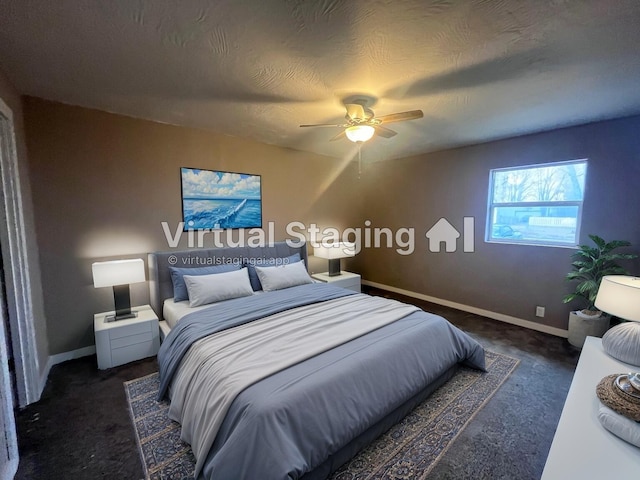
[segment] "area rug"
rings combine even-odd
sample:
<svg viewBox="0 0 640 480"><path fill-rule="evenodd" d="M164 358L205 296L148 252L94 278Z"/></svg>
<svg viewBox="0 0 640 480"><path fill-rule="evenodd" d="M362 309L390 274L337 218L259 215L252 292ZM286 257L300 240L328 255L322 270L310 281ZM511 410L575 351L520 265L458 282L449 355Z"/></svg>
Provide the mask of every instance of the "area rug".
<svg viewBox="0 0 640 480"><path fill-rule="evenodd" d="M332 480L345 480L422 479L426 477L464 428L493 395L516 367L519 361L514 358L486 350L487 372L481 372L464 367L460 368L453 378L437 390L401 421L332 475ZM125 382L125 389L146 478L150 480L171 479L193 479L195 459L189 446L180 440L180 425L167 418L168 402L156 402L159 381L158 373Z"/></svg>

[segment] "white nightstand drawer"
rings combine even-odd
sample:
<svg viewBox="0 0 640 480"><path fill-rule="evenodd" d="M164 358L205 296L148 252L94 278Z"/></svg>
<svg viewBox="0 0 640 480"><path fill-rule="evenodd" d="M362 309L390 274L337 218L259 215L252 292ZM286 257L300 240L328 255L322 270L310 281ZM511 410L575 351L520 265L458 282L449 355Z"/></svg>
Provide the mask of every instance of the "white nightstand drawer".
<svg viewBox="0 0 640 480"><path fill-rule="evenodd" d="M137 335L143 333L150 334L151 330L151 322L147 322L136 324L127 325L127 328L118 328L112 329L108 332L111 340L113 345L113 340L124 337Z"/></svg>
<svg viewBox="0 0 640 480"><path fill-rule="evenodd" d="M155 355L158 351L154 346L154 342L150 340L144 343L131 345L120 348L113 348L111 353L112 359L112 366L122 365L133 361Z"/></svg>
<svg viewBox="0 0 640 480"><path fill-rule="evenodd" d="M110 343L112 349L115 349L123 347L152 341L152 336L150 331L148 331L143 333L112 339Z"/></svg>
<svg viewBox="0 0 640 480"><path fill-rule="evenodd" d="M349 289L357 292L361 292L361 279L360 275L350 272L342 271L340 275L330 276L326 272L312 275L314 279L339 287Z"/></svg>
<svg viewBox="0 0 640 480"><path fill-rule="evenodd" d="M354 290L360 292L360 283L359 279L354 279L356 280L349 279L351 280L347 280L337 283L337 285L343 288Z"/></svg>

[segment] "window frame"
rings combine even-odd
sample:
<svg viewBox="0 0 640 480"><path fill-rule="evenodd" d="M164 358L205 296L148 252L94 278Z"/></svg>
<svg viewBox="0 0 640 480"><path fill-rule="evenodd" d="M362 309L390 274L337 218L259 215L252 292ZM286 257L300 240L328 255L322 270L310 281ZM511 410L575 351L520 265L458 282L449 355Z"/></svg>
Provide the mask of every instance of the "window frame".
<svg viewBox="0 0 640 480"><path fill-rule="evenodd" d="M489 170L489 181L487 211L485 226L485 243L491 243L522 245L529 245L550 247L575 248L579 245L584 200L586 195L588 169L588 158L526 165L519 166L495 168ZM498 202L493 201L495 181L495 172L518 171L549 167L565 166L573 164L585 164L584 183L582 191L582 200L554 201L542 201ZM503 208L514 207L524 207L577 207L575 234L573 242L556 242L547 240L539 241L528 239L519 240L511 238L493 238L493 222L494 212L497 207Z"/></svg>

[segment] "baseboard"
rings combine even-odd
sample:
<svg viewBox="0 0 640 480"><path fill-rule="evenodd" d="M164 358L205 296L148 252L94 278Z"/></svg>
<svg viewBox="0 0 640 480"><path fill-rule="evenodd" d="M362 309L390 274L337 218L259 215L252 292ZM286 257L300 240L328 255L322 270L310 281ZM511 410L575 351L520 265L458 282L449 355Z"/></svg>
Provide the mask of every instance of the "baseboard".
<svg viewBox="0 0 640 480"><path fill-rule="evenodd" d="M51 356L49 356L46 363L45 367L40 376L39 387L38 400L39 400L43 392L47 382L49 373L53 365Z"/></svg>
<svg viewBox="0 0 640 480"><path fill-rule="evenodd" d="M475 314L496 320L549 334L560 337L567 338L569 331L549 326L507 315L443 299L379 283L366 280L362 280L361 284L411 297L463 311Z"/></svg>
<svg viewBox="0 0 640 480"><path fill-rule="evenodd" d="M71 351L59 353L48 357L48 360L44 370L41 375L40 380L40 397L45 387L49 373L53 366L66 361L96 354L96 349L95 344L91 346L85 347Z"/></svg>

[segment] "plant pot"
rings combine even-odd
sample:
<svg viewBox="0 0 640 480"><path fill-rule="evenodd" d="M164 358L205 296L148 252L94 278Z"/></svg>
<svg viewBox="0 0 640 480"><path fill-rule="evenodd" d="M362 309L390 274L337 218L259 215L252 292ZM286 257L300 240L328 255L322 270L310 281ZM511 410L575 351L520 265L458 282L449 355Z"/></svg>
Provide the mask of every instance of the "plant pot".
<svg viewBox="0 0 640 480"><path fill-rule="evenodd" d="M610 317L604 314L593 316L584 315L579 311L572 311L569 315L568 340L571 345L581 349L587 336L602 337L609 327Z"/></svg>

